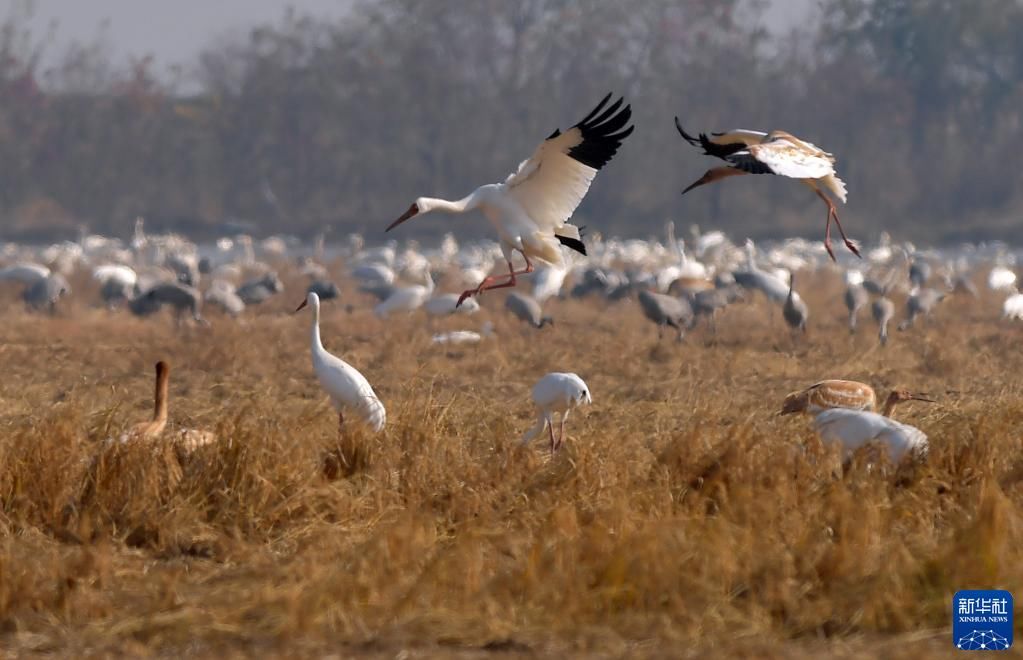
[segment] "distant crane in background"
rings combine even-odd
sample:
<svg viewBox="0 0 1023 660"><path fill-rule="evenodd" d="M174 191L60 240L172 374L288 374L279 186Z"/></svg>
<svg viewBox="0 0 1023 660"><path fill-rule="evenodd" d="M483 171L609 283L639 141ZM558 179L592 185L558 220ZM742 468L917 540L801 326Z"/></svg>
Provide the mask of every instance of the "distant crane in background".
<svg viewBox="0 0 1023 660"><path fill-rule="evenodd" d="M461 213L479 208L498 232L502 253L508 265L507 279L497 283L498 276L487 276L476 288L462 292L459 302L487 290L516 286L516 276L534 272L531 257L556 266L565 265L559 245L564 245L585 255L586 251L579 228L567 222L586 194L598 171L611 160L625 138L632 133L634 127L627 125L631 117L631 107L623 104L622 97L607 107L612 95L608 94L585 118L564 133L556 130L502 183L481 186L468 196L456 201L420 197L396 220L387 227L387 232L417 215L435 211ZM519 252L525 260L525 269L516 271L512 262L513 252Z"/></svg>
<svg viewBox="0 0 1023 660"><path fill-rule="evenodd" d="M798 179L810 187L828 206L824 245L830 257L835 260L830 238L831 223L833 218L847 248L859 257L859 249L845 234L839 219L835 204L822 188L826 189L845 204L847 197L846 184L838 177L834 168L835 156L784 131L775 130L768 133L741 129L709 134L700 133L698 139L686 133L677 117L675 121L677 130L685 140L694 146L703 147L705 155L714 156L728 162L729 166L710 169L698 180L683 190L683 194L695 188L727 177L748 174L773 174Z"/></svg>

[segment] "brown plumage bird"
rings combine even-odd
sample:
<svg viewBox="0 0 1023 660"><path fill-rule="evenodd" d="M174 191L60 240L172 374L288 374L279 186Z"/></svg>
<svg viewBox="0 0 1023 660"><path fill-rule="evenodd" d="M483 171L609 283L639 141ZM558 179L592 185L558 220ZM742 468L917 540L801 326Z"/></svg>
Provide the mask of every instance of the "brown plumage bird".
<svg viewBox="0 0 1023 660"><path fill-rule="evenodd" d="M168 400L170 367L167 362L161 360L156 365L156 380L154 400L154 412L152 420L136 424L123 434L120 439L122 443L155 441L163 435L168 421ZM171 444L182 453L189 454L201 447L218 442L216 434L208 430L194 429L178 429L170 438Z"/></svg>
<svg viewBox="0 0 1023 660"><path fill-rule="evenodd" d="M814 384L804 390L790 393L785 397L779 415L805 412L815 414L827 409L838 408L876 412L877 406L877 399L874 389L865 383L845 380L826 380ZM906 390L896 389L889 394L880 412L884 417L890 417L898 403L912 400L935 402L924 394L910 392Z"/></svg>
<svg viewBox="0 0 1023 660"><path fill-rule="evenodd" d="M122 442L151 440L160 436L166 427L168 414L169 364L160 360L156 365L156 380L154 400L154 413L151 421L139 423L131 427L121 438Z"/></svg>
<svg viewBox="0 0 1023 660"><path fill-rule="evenodd" d="M811 188L828 206L824 244L829 255L835 260L830 238L831 223L833 219L848 249L859 257L858 247L845 234L839 219L835 203L824 191L824 188L845 204L847 197L846 184L838 177L834 168L835 156L784 131L775 130L768 133L742 129L706 134L701 132L698 138L685 133L677 116L675 122L677 130L688 143L704 149L704 154L719 158L727 162L728 166L713 168L684 190L683 194L697 187L732 176L748 174L772 174L798 179Z"/></svg>

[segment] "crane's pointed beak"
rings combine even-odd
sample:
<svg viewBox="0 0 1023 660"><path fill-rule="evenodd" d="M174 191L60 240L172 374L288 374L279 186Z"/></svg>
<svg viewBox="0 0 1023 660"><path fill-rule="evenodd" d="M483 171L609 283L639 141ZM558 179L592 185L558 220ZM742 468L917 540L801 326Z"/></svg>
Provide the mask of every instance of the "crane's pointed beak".
<svg viewBox="0 0 1023 660"><path fill-rule="evenodd" d="M933 403L938 402L934 399L929 397L928 393L915 393L910 395L910 399L914 400Z"/></svg>
<svg viewBox="0 0 1023 660"><path fill-rule="evenodd" d="M297 313L298 312L307 306L307 300L304 299L300 304L294 311L293 313Z"/></svg>
<svg viewBox="0 0 1023 660"><path fill-rule="evenodd" d="M385 232L387 232L411 218L420 213L417 204L413 203L408 210L386 228Z"/></svg>

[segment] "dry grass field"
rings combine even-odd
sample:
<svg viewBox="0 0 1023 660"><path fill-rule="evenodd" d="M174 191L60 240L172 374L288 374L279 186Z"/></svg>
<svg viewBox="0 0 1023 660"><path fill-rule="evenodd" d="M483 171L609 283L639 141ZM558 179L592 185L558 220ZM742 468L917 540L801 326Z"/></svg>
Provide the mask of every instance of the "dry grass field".
<svg viewBox="0 0 1023 660"><path fill-rule="evenodd" d="M956 589L1003 587L1023 598L1023 326L998 322L1000 297L946 301L934 319L877 347L872 322L854 339L845 330L838 275L802 276L812 317L806 339L789 336L778 311L757 300L725 310L716 337L701 327L680 344L657 336L634 302L551 301L557 325L536 332L504 314L502 294L489 295L476 318L442 319L436 329L473 328L491 317L498 335L475 347L432 347L425 314L379 322L368 301L345 289L354 311L325 302L323 343L366 374L389 410L386 431L374 437L353 425L339 441L334 415L311 370L307 314L290 315L305 290L298 279L287 280L286 293L237 322L209 312L213 327L176 329L169 316L141 320L97 308L88 281L73 281L77 296L54 318L26 314L6 291L0 333L0 648L9 656L102 657L575 657L912 658L951 655L949 602ZM919 467L872 469L860 460L847 471L814 437L809 418L775 416L783 395L822 378L848 378L930 392L939 404L906 404L897 415L930 435L932 452ZM578 372L590 386L595 402L570 418L565 448L552 458L541 440L525 449L517 441L534 420L528 392L540 375L557 370ZM169 450L102 445L102 441L151 416L154 362L169 361L171 425L215 429L222 441L182 461Z"/></svg>

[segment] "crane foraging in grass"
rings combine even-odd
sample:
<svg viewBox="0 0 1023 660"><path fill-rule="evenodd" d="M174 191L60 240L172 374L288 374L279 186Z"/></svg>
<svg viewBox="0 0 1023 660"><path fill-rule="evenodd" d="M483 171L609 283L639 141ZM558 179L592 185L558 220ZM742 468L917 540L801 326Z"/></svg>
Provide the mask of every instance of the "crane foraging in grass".
<svg viewBox="0 0 1023 660"><path fill-rule="evenodd" d="M631 117L631 108L621 98L607 106L612 94L608 94L586 117L564 133L557 129L502 183L484 185L462 199L454 201L424 197L420 197L396 220L387 227L387 232L413 217L433 211L462 213L479 208L498 232L502 252L508 267L507 279L498 283L499 276L485 277L476 288L462 292L459 302L490 289L515 287L517 276L534 272L533 258L557 266L565 265L560 244L586 255L580 228L567 222L587 192L598 171L611 160L625 138L632 133L634 127L627 125ZM515 251L525 259L525 269L516 271L511 260Z"/></svg>
<svg viewBox="0 0 1023 660"><path fill-rule="evenodd" d="M928 437L918 428L898 422L882 414L863 410L853 410L845 408L831 408L817 414L814 421L814 427L825 443L835 442L841 445L844 457L848 459L856 450L873 442L879 442L886 450L892 463L898 463L909 454L919 456L926 454L928 447Z"/></svg>
<svg viewBox="0 0 1023 660"><path fill-rule="evenodd" d="M333 406L338 413L339 434L344 424L344 410L353 409L365 424L377 432L382 430L386 421L386 412L382 403L365 377L352 366L327 351L322 344L319 330L320 302L316 293L309 292L305 300L296 308L295 313L308 306L312 309L311 338L311 350L313 366L322 389L327 393Z"/></svg>
<svg viewBox="0 0 1023 660"><path fill-rule="evenodd" d="M847 197L846 184L838 177L834 168L835 156L784 131L775 130L768 133L742 129L706 134L701 132L698 138L687 134L676 116L675 124L678 131L687 142L704 150L704 154L725 160L729 165L710 169L699 179L683 190L683 194L697 187L732 176L748 174L772 174L798 179L811 188L825 203L828 209L824 245L830 257L836 259L831 247L830 232L832 219L837 227L847 248L856 255L861 256L857 247L845 234L839 219L835 203L824 191L824 188L845 204Z"/></svg>
<svg viewBox="0 0 1023 660"><path fill-rule="evenodd" d="M859 448L876 441L884 446L893 463L899 463L908 453L921 454L927 450L927 436L915 427L895 421L890 417L899 403L912 400L935 402L926 395L899 389L893 390L886 399L881 412L876 412L877 399L873 388L863 383L843 380L826 380L817 383L804 390L791 393L785 397L780 415L805 412L815 415L814 426L824 443L837 442L843 447L843 455L848 458Z"/></svg>
<svg viewBox="0 0 1023 660"><path fill-rule="evenodd" d="M831 379L818 382L803 390L790 393L785 397L779 415L806 412L813 414L832 408L840 408L876 412L878 400L874 389L865 383L846 380ZM909 392L905 390L897 389L891 392L883 404L880 414L889 417L894 411L896 405L902 402L912 400L935 402L925 394Z"/></svg>
<svg viewBox="0 0 1023 660"><path fill-rule="evenodd" d="M552 455L563 443L565 424L570 411L579 406L592 403L591 394L586 384L577 374L553 372L547 374L537 382L532 391L532 398L537 410L537 422L522 438L522 444L526 445L535 437L546 429L550 431L550 447ZM554 414L561 412L559 433L556 438L553 430Z"/></svg>

